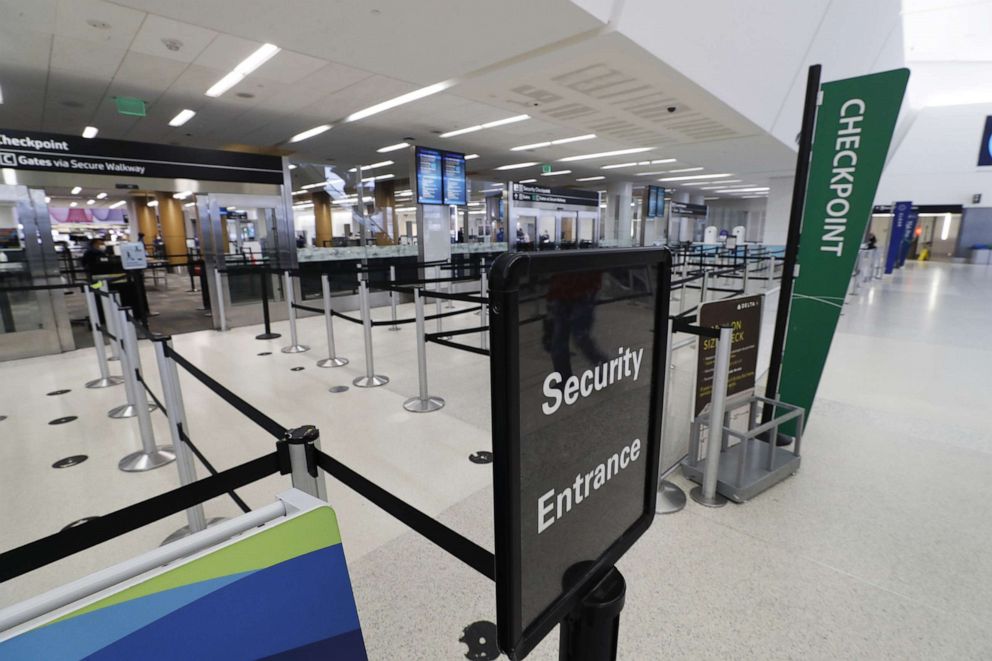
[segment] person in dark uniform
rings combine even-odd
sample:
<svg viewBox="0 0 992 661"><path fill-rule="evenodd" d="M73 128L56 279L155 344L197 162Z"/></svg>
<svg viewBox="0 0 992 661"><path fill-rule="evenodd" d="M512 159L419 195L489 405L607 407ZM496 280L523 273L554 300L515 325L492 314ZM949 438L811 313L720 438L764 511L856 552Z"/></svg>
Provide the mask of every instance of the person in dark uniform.
<svg viewBox="0 0 992 661"><path fill-rule="evenodd" d="M102 264L106 262L107 256L105 251L103 238L93 238L90 242L88 247L81 258L81 263L89 279L92 279L93 273L102 272Z"/></svg>

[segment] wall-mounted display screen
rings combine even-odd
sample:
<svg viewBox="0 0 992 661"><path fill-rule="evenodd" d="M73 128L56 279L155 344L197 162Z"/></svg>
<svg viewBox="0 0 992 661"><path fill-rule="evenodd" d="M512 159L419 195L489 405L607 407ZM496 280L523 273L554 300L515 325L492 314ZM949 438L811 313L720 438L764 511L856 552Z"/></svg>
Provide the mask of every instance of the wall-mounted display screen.
<svg viewBox="0 0 992 661"><path fill-rule="evenodd" d="M466 162L464 154L444 152L442 156L443 168L443 203L447 205L454 205L463 206L467 204Z"/></svg>
<svg viewBox="0 0 992 661"><path fill-rule="evenodd" d="M647 195L648 200L647 205L646 218L653 218L657 216L657 189L653 186L648 186Z"/></svg>
<svg viewBox="0 0 992 661"><path fill-rule="evenodd" d="M441 152L437 150L417 147L415 151L417 194L417 203L422 204L443 204L443 179L442 156Z"/></svg>

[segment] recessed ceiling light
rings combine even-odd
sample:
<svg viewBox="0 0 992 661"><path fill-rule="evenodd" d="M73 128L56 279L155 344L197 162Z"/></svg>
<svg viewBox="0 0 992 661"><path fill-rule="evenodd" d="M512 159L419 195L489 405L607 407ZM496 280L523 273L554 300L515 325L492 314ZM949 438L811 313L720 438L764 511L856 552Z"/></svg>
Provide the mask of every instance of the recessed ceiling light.
<svg viewBox="0 0 992 661"><path fill-rule="evenodd" d="M567 157L558 159L559 162L566 162L616 156L650 151L654 147L645 147L643 148L634 148L603 152L594 153Z"/></svg>
<svg viewBox="0 0 992 661"><path fill-rule="evenodd" d="M509 170L522 168L534 166L539 164L536 162L525 162L523 163L510 164L497 167L496 170Z"/></svg>
<svg viewBox="0 0 992 661"><path fill-rule="evenodd" d="M0 86L0 104L3 104L3 97L2 86Z"/></svg>
<svg viewBox="0 0 992 661"><path fill-rule="evenodd" d="M269 43L264 44L236 66L233 70L212 86L204 94L215 99L223 94L246 77L260 66L280 52L281 48Z"/></svg>
<svg viewBox="0 0 992 661"><path fill-rule="evenodd" d="M94 138L98 133L98 128L91 126L86 126L82 133L82 137L89 139Z"/></svg>
<svg viewBox="0 0 992 661"><path fill-rule="evenodd" d="M472 207L477 206L481 206L482 204L482 202L476 201L472 202L468 202L468 206Z"/></svg>
<svg viewBox="0 0 992 661"><path fill-rule="evenodd" d="M51 197L49 196L45 196L45 203L48 204L51 202Z"/></svg>
<svg viewBox="0 0 992 661"><path fill-rule="evenodd" d="M295 164L289 164L288 167L289 170L293 170L297 168L298 166Z"/></svg>
<svg viewBox="0 0 992 661"><path fill-rule="evenodd" d="M100 199L101 200L106 198L107 197L107 193L105 192L101 192L96 195L96 199Z"/></svg>
<svg viewBox="0 0 992 661"><path fill-rule="evenodd" d="M91 205L95 204L96 200L94 199L88 199L86 203L87 205Z"/></svg>
<svg viewBox="0 0 992 661"><path fill-rule="evenodd" d="M114 209L118 208L126 204L126 200L122 200L109 205L109 208Z"/></svg>
<svg viewBox="0 0 992 661"><path fill-rule="evenodd" d="M667 177L658 179L659 182L681 181L707 179L713 179L734 176L731 174L706 174L704 175L691 175L671 177Z"/></svg>
<svg viewBox="0 0 992 661"><path fill-rule="evenodd" d="M386 153L397 150L402 149L409 146L409 143L405 142L402 142L387 146L377 149L377 153Z"/></svg>
<svg viewBox="0 0 992 661"><path fill-rule="evenodd" d="M188 202L183 205L185 208L194 207L196 203L194 202Z"/></svg>
<svg viewBox="0 0 992 661"><path fill-rule="evenodd" d="M70 194L75 195L79 194L81 192L82 188L80 186L76 186L71 189Z"/></svg>
<svg viewBox="0 0 992 661"><path fill-rule="evenodd" d="M297 134L290 138L289 143L295 143L308 139L325 132L331 129L333 125L325 124L310 129Z"/></svg>
<svg viewBox="0 0 992 661"><path fill-rule="evenodd" d="M153 199L148 201L147 204L148 207L157 207L159 203L158 202L158 201Z"/></svg>
<svg viewBox="0 0 992 661"><path fill-rule="evenodd" d="M78 203L74 201L72 201L69 206L74 208L78 206Z"/></svg>
<svg viewBox="0 0 992 661"><path fill-rule="evenodd" d="M749 188L738 188L720 189L716 191L719 193L745 193L766 192L771 189L768 187L751 187Z"/></svg>
<svg viewBox="0 0 992 661"><path fill-rule="evenodd" d="M168 122L169 126L178 127L183 125L196 115L195 111L188 109L183 109L174 117Z"/></svg>
<svg viewBox="0 0 992 661"><path fill-rule="evenodd" d="M416 90L358 111L347 116L344 121L349 122L360 120L379 113L393 108L440 92L450 87L454 84L452 81L445 81L422 88Z"/></svg>
<svg viewBox="0 0 992 661"><path fill-rule="evenodd" d="M555 171L545 172L541 175L545 177L551 176L555 176L569 174L573 171L569 170L561 170L559 171Z"/></svg>
<svg viewBox="0 0 992 661"><path fill-rule="evenodd" d="M578 178L575 180L579 182L594 181L601 180L605 179L605 176L592 176L590 177Z"/></svg>
<svg viewBox="0 0 992 661"><path fill-rule="evenodd" d="M469 154L465 156L465 160L470 160L478 158L479 156L478 154L472 153L474 154Z"/></svg>
<svg viewBox="0 0 992 661"><path fill-rule="evenodd" d="M587 140L596 138L596 134L586 134L583 135L531 144L519 146L511 148L511 151L517 151L540 148L549 146L558 145L574 142Z"/></svg>
<svg viewBox="0 0 992 661"><path fill-rule="evenodd" d="M326 186L327 182L326 181L322 181L301 186L301 189L309 190L310 189Z"/></svg>
<svg viewBox="0 0 992 661"><path fill-rule="evenodd" d="M534 178L530 178L530 179L521 180L517 183L533 183L537 181L538 180Z"/></svg>
<svg viewBox="0 0 992 661"><path fill-rule="evenodd" d="M5 185L17 185L17 179L16 170L9 168L2 168L2 179Z"/></svg>
<svg viewBox="0 0 992 661"><path fill-rule="evenodd" d="M184 191L173 194L173 198L181 200L185 199L193 195L193 191Z"/></svg>
<svg viewBox="0 0 992 661"><path fill-rule="evenodd" d="M477 131L496 127L529 119L530 115L522 114L513 116L506 118L464 128L439 134L441 138L447 138Z"/></svg>

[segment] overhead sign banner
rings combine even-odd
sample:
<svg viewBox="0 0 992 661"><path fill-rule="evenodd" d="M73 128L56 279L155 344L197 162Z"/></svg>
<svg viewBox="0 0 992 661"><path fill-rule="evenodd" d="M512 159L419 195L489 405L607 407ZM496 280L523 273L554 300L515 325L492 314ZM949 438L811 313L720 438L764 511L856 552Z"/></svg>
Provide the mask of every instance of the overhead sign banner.
<svg viewBox="0 0 992 661"><path fill-rule="evenodd" d="M889 148L909 77L907 68L822 84L822 102L818 108L798 256L798 274L794 285L779 387L780 398L785 402L804 407L808 419L849 285L856 258L868 224L877 187Z"/></svg>
<svg viewBox="0 0 992 661"><path fill-rule="evenodd" d="M519 183L515 182L511 184L513 201L551 203L595 207L599 207L599 196L597 192L566 188L558 188Z"/></svg>
<svg viewBox="0 0 992 661"><path fill-rule="evenodd" d="M728 326L733 328L728 386L726 393L728 397L753 392L756 381L758 351L762 319L762 308L763 294L704 303L700 308L698 325L712 329ZM698 342L694 415L698 416L707 410L712 399L712 388L715 365L717 339L713 338L703 338Z"/></svg>
<svg viewBox="0 0 992 661"><path fill-rule="evenodd" d="M919 212L917 207L913 206L910 210L904 228L904 234L899 256L898 267L900 268L904 265L913 242L919 216Z"/></svg>
<svg viewBox="0 0 992 661"><path fill-rule="evenodd" d="M670 288L669 252L655 249L502 254L492 266L492 351L491 358L498 643L511 659L523 658L574 606L648 527L653 519L657 480L665 332ZM545 316L533 317L534 301L544 301ZM629 282L644 283L631 290Z"/></svg>
<svg viewBox="0 0 992 661"><path fill-rule="evenodd" d="M978 162L978 166L992 166L992 116L986 117L980 148Z"/></svg>
<svg viewBox="0 0 992 661"><path fill-rule="evenodd" d="M445 205L465 206L468 202L467 196L466 163L464 154L449 152L444 152L442 157L443 165L443 186L444 190L443 199Z"/></svg>
<svg viewBox="0 0 992 661"><path fill-rule="evenodd" d="M912 201L895 202L893 207L892 218L892 224L887 248L884 272L890 275L899 264L899 259L906 233L906 229L912 209Z"/></svg>
<svg viewBox="0 0 992 661"><path fill-rule="evenodd" d="M159 178L177 178L282 185L283 181L282 159L273 156L94 138L37 132L0 129L0 167L23 170Z"/></svg>
<svg viewBox="0 0 992 661"><path fill-rule="evenodd" d="M703 205L681 202L677 202L673 200L670 207L672 216L685 216L703 218L707 217L707 206Z"/></svg>

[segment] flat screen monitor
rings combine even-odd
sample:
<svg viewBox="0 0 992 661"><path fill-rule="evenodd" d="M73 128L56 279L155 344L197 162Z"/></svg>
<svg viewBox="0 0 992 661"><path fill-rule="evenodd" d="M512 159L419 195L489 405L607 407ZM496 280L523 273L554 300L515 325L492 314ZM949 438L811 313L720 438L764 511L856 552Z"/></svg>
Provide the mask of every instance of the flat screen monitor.
<svg viewBox="0 0 992 661"><path fill-rule="evenodd" d="M417 189L417 200L419 204L435 204L439 205L444 203L443 194L443 179L442 156L440 151L432 149L417 147L415 152Z"/></svg>

